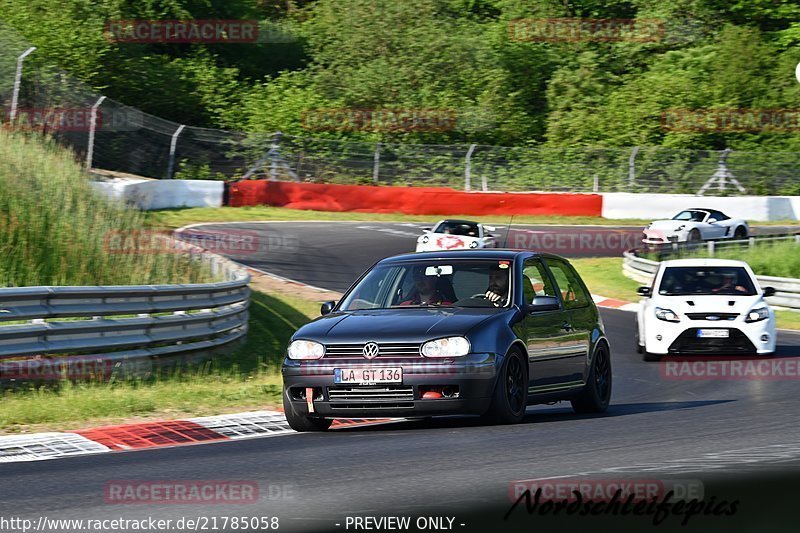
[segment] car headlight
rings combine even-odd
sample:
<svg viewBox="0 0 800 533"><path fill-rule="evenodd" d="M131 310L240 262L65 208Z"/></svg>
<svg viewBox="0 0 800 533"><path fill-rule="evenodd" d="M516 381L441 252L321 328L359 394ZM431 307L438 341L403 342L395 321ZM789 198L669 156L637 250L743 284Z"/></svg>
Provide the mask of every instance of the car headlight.
<svg viewBox="0 0 800 533"><path fill-rule="evenodd" d="M473 241L469 244L469 248L477 248L479 244L477 241Z"/></svg>
<svg viewBox="0 0 800 533"><path fill-rule="evenodd" d="M680 320L679 316L675 313L672 310L658 307L655 307L655 314L658 319L671 322L679 322Z"/></svg>
<svg viewBox="0 0 800 533"><path fill-rule="evenodd" d="M429 238L426 234L425 236L422 236L420 240L421 242L421 243L425 244L429 242Z"/></svg>
<svg viewBox="0 0 800 533"><path fill-rule="evenodd" d="M422 355L426 357L456 357L463 356L469 353L470 349L469 341L463 336L445 338L429 341L423 344L421 351Z"/></svg>
<svg viewBox="0 0 800 533"><path fill-rule="evenodd" d="M313 360L322 358L325 352L324 345L315 341L303 340L295 340L290 343L287 350L288 359L301 360Z"/></svg>
<svg viewBox="0 0 800 533"><path fill-rule="evenodd" d="M761 307L756 309L752 309L746 316L745 322L755 322L767 319L769 318L769 311L767 307Z"/></svg>

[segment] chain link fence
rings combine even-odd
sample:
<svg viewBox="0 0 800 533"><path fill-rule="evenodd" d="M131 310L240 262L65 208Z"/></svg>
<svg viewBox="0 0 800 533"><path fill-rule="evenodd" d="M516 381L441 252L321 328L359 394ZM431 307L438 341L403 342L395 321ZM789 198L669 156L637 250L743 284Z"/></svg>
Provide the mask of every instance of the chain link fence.
<svg viewBox="0 0 800 533"><path fill-rule="evenodd" d="M462 190L679 193L714 195L800 195L800 152L764 153L729 151L683 150L658 147L602 148L550 148L376 143L264 133L249 133L191 127L157 117L107 98L37 58L35 50L20 62L20 57L32 47L14 31L0 22L0 102L2 106L2 123L43 131L74 150L90 167L161 179L276 179L326 183L427 186L447 186ZM15 80L19 79L16 99Z"/></svg>

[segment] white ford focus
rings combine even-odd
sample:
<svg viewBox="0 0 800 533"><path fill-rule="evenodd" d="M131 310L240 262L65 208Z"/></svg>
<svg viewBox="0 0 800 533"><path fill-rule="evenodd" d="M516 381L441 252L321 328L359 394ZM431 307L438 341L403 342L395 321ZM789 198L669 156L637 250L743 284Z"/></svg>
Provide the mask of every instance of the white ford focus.
<svg viewBox="0 0 800 533"><path fill-rule="evenodd" d="M771 286L761 289L755 276L747 263L742 261L715 259L680 259L661 262L651 287L640 287L637 292L645 297L640 304L637 316L638 325L637 338L638 352L644 354L644 360L656 360L666 354L769 355L775 351L776 331L774 312L765 301L763 297L773 295L775 291Z"/></svg>

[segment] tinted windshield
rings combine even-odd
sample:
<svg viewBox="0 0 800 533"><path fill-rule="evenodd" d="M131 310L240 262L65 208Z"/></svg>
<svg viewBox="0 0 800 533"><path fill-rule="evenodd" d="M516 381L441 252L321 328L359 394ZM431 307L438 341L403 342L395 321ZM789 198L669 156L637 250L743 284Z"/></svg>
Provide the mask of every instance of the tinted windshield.
<svg viewBox="0 0 800 533"><path fill-rule="evenodd" d="M477 223L467 223L448 221L444 221L437 226L434 231L436 233L443 233L461 236L479 237L479 231Z"/></svg>
<svg viewBox="0 0 800 533"><path fill-rule="evenodd" d="M701 222L705 219L706 213L702 211L686 210L676 215L673 219L674 220L690 221Z"/></svg>
<svg viewBox="0 0 800 533"><path fill-rule="evenodd" d="M665 270L659 289L659 294L666 295L714 295L751 296L757 294L754 285L746 270L741 267L670 267Z"/></svg>
<svg viewBox="0 0 800 533"><path fill-rule="evenodd" d="M363 309L421 307L506 307L510 305L511 296L511 262L506 260L452 260L446 261L397 263L375 266L343 300L340 310L349 311ZM489 290L501 297L496 304L487 299L486 294Z"/></svg>

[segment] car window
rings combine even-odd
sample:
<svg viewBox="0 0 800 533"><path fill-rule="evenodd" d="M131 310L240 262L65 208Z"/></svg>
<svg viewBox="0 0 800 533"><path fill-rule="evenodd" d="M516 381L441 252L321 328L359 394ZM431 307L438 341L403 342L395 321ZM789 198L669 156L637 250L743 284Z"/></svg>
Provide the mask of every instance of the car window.
<svg viewBox="0 0 800 533"><path fill-rule="evenodd" d="M557 296L556 291L540 259L529 259L525 261L523 269L523 292L525 303L531 303L534 296Z"/></svg>
<svg viewBox="0 0 800 533"><path fill-rule="evenodd" d="M583 286L576 272L564 261L548 258L546 261L556 283L558 289L563 299L565 308L570 309L583 307L589 304L590 296Z"/></svg>
<svg viewBox="0 0 800 533"><path fill-rule="evenodd" d="M666 296L681 295L708 295L751 296L756 294L755 286L746 270L742 267L670 267L666 268L661 280L658 293Z"/></svg>
<svg viewBox="0 0 800 533"><path fill-rule="evenodd" d="M415 261L377 265L345 296L339 309L346 311L398 307L460 306L465 307L505 307L510 306L512 291L512 262L508 260L490 259L475 260L471 259L453 259L445 261L440 259L433 261ZM501 297L497 302L486 297L489 290Z"/></svg>
<svg viewBox="0 0 800 533"><path fill-rule="evenodd" d="M460 236L479 237L478 223L444 221L437 226L434 231L436 233L441 233Z"/></svg>
<svg viewBox="0 0 800 533"><path fill-rule="evenodd" d="M705 219L706 213L702 211L690 210L685 210L676 215L672 220L686 221L701 222Z"/></svg>

